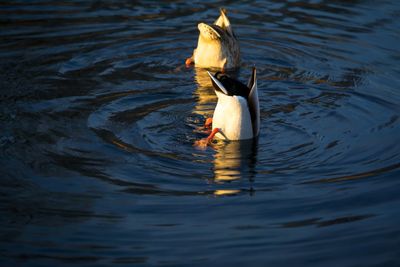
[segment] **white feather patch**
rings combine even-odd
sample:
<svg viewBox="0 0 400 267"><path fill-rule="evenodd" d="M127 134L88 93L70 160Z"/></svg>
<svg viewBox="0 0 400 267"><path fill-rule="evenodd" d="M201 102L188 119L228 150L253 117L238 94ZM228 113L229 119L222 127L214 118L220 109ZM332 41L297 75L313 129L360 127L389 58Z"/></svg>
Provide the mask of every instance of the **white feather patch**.
<svg viewBox="0 0 400 267"><path fill-rule="evenodd" d="M240 140L249 139L253 138L253 133L251 117L246 99L240 96L228 96L222 93L223 92L216 91L218 98L218 102L214 112L213 119L213 128L220 128L221 135L217 134L217 138L224 138L230 140Z"/></svg>

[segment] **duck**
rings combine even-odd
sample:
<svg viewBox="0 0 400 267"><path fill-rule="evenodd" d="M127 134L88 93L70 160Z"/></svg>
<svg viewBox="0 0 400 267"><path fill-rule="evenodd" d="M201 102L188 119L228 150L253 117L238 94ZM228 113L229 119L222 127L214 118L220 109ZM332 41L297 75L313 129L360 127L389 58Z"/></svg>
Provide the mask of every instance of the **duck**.
<svg viewBox="0 0 400 267"><path fill-rule="evenodd" d="M246 85L224 73L217 71L214 75L207 71L212 83L218 99L212 118L208 118L205 123L205 127L213 129L207 138L200 140L194 144L199 147L204 147L212 143L214 138L222 139L230 141L234 141L252 139L258 137L260 130L260 112L257 85L256 69L254 66L250 79Z"/></svg>
<svg viewBox="0 0 400 267"><path fill-rule="evenodd" d="M222 8L220 10L220 15L214 24L199 23L198 25L199 35L197 47L193 52L193 55L189 58L187 58L185 63L187 67L193 64L197 67L204 68L211 68L230 69L238 67L240 63L240 52L239 43L234 33L227 15L226 9Z"/></svg>

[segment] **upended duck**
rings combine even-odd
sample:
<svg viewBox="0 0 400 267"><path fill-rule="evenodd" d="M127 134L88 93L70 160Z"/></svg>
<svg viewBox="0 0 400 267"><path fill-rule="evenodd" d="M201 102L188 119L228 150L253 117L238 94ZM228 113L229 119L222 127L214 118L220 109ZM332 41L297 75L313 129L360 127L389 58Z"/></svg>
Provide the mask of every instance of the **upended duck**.
<svg viewBox="0 0 400 267"><path fill-rule="evenodd" d="M224 73L218 72L213 75L209 72L208 73L211 79L218 101L212 118L207 118L205 126L207 127L211 126L212 130L209 136L196 142L196 146L204 147L211 143L214 137L227 140L242 140L255 138L259 135L260 125L260 114L256 75L256 68L253 68L251 77L248 82L247 86L237 80L230 77Z"/></svg>
<svg viewBox="0 0 400 267"><path fill-rule="evenodd" d="M227 17L225 9L220 9L220 16L213 24L199 23L198 28L200 32L197 47L193 52L193 54L190 58L186 59L186 66L194 64L198 67L207 68L216 67L214 68L228 69L238 67L240 62L240 50L238 41L232 29L230 22Z"/></svg>

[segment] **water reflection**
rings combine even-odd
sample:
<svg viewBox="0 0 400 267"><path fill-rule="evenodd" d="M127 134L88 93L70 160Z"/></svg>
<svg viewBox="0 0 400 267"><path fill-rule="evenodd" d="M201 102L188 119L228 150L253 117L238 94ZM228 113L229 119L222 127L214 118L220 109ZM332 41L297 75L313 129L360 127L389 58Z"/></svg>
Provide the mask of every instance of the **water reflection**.
<svg viewBox="0 0 400 267"><path fill-rule="evenodd" d="M203 116L207 116L211 117L214 109L217 102L217 97L212 87L211 81L206 69L202 68L195 68L195 75L194 79L198 86L194 94L196 95L197 101L193 113Z"/></svg>
<svg viewBox="0 0 400 267"><path fill-rule="evenodd" d="M221 70L217 68L207 68L209 69L203 68L194 68L195 74L195 81L201 89L202 88L212 88L212 84L209 75L207 74L207 70L211 72L212 73L214 73ZM236 69L225 70L224 72L230 76L234 78L238 78L240 68L236 68Z"/></svg>
<svg viewBox="0 0 400 267"><path fill-rule="evenodd" d="M217 183L224 183L233 181L245 178L248 178L251 182L254 178L255 172L255 167L257 159L257 142L256 138L251 140L247 140L224 142L220 142L214 146L216 153L214 156L214 169L213 167L214 175L214 181Z"/></svg>
<svg viewBox="0 0 400 267"><path fill-rule="evenodd" d="M192 140L207 136L202 127L205 118L212 116L217 99L205 69L183 69L184 57L193 50L193 44L198 38L197 21L213 19L221 3L172 1L145 3L114 1L5 1L1 3L0 84L0 116L2 132L0 139L0 252L0 266L26 265L61 266L135 264L185 266L236 265L240 262L271 266L376 265L388 266L398 262L399 206L400 143L399 38L400 1L374 1L225 1L240 42L243 60L240 80L246 81L248 71L254 63L259 70L260 104L262 112L262 128L258 143L217 141L203 152L192 148ZM257 191L257 197L250 198L253 186ZM198 126L203 132L191 131Z"/></svg>

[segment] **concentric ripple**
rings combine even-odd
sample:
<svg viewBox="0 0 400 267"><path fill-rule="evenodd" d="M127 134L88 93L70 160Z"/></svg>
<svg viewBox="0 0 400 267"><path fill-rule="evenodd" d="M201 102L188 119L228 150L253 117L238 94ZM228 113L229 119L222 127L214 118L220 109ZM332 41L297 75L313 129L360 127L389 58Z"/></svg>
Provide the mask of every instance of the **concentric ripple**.
<svg viewBox="0 0 400 267"><path fill-rule="evenodd" d="M376 3L365 1L312 1L182 2L147 1L143 4L120 1L6 1L0 4L0 120L2 127L0 139L2 175L0 193L0 262L5 265L58 266L140 265L199 266L225 265L288 266L398 266L399 223L400 113L399 23L400 5L395 0ZM242 61L239 69L227 72L246 83L252 67L256 65L261 111L261 131L258 139L239 142L216 141L204 150L194 146L195 141L208 136L203 122L213 114L217 99L205 69L184 66L185 59L192 54L198 39L197 22L213 22L221 6L225 6L241 45Z"/></svg>

